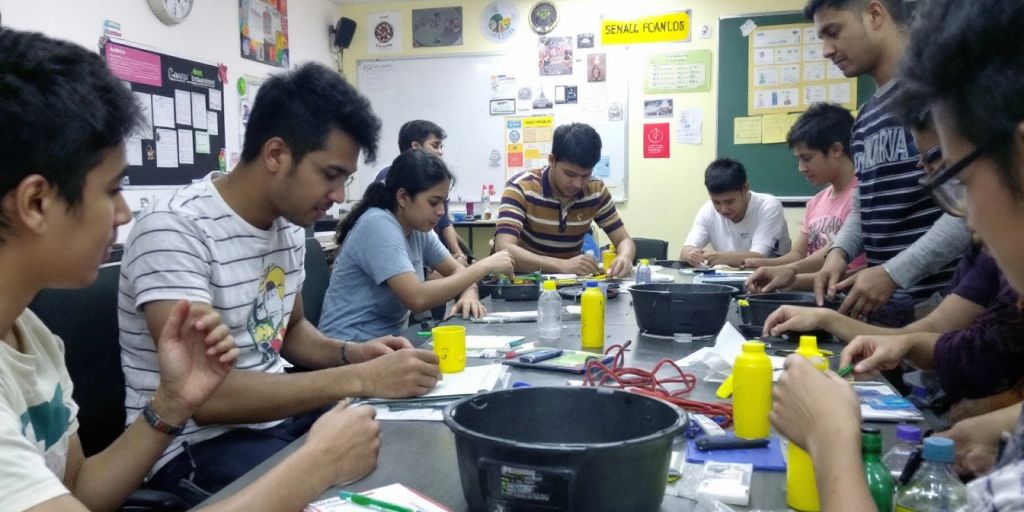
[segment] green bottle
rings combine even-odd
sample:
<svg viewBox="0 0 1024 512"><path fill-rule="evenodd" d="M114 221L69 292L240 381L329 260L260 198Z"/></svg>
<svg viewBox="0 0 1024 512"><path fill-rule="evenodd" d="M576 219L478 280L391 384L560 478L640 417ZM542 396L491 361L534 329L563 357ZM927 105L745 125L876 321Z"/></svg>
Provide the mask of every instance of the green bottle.
<svg viewBox="0 0 1024 512"><path fill-rule="evenodd" d="M870 492L879 512L889 512L893 510L895 487L895 483L888 468L881 460L882 438L879 429L872 427L862 426L862 456L865 475Z"/></svg>

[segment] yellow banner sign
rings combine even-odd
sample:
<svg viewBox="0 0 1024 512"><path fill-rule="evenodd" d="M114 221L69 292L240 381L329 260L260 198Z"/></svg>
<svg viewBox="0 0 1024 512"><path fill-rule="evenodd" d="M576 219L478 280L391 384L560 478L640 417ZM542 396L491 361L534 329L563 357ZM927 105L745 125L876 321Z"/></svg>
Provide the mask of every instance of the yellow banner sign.
<svg viewBox="0 0 1024 512"><path fill-rule="evenodd" d="M536 127L548 127L553 126L553 116L535 116L533 117L529 117L523 118L523 128Z"/></svg>
<svg viewBox="0 0 1024 512"><path fill-rule="evenodd" d="M691 36L691 17L690 10L669 14L647 17L631 20L602 20L601 35L601 42L606 45L619 44L676 42L689 41Z"/></svg>

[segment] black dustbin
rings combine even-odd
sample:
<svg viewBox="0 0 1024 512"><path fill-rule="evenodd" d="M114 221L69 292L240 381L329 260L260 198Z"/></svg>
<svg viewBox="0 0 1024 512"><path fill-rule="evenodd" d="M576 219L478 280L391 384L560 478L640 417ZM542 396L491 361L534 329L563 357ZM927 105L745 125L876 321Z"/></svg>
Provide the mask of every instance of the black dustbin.
<svg viewBox="0 0 1024 512"><path fill-rule="evenodd" d="M472 511L646 511L658 509L664 496L673 438L682 431L688 420L685 412L661 400L609 388L534 387L496 391L463 399L445 409L444 420L455 436L461 482L466 500Z"/></svg>

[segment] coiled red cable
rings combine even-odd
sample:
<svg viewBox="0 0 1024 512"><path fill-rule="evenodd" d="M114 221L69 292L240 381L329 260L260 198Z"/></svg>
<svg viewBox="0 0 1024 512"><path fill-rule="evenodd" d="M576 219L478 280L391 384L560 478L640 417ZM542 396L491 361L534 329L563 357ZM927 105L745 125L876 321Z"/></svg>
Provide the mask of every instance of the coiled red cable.
<svg viewBox="0 0 1024 512"><path fill-rule="evenodd" d="M616 387L635 393L660 399L670 403L687 411L707 415L724 427L728 427L732 421L732 405L724 403L705 402L683 398L696 387L697 379L695 375L684 371L671 360L666 358L659 361L651 371L633 367L626 367L624 363L625 353L633 340L627 340L624 344L611 346L606 349L605 354L614 356L608 366L596 359L588 362L585 369L584 385L595 386ZM671 373L667 376L658 377L663 370Z"/></svg>

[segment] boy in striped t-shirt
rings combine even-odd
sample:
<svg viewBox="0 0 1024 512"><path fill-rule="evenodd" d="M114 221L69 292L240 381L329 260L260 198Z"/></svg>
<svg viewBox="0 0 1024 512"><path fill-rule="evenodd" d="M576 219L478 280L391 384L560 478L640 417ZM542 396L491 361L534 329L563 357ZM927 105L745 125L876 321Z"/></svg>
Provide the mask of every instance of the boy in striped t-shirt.
<svg viewBox="0 0 1024 512"><path fill-rule="evenodd" d="M804 13L812 19L823 42L823 54L848 77L870 74L878 88L874 95L862 106L854 125L850 145L859 183L853 209L839 232L822 268L815 276L815 289L820 301L823 296L846 290L848 295L839 312L855 317L874 315L872 322L898 327L914 321L916 303L922 303L947 285L959 256L969 247L970 235L964 224L943 214L917 183L924 171L918 167L919 153L909 131L894 114L893 102L900 87L894 75L905 43L903 0L811 0ZM849 261L863 251L866 255L868 268L843 280Z"/></svg>
<svg viewBox="0 0 1024 512"><path fill-rule="evenodd" d="M599 134L588 124L575 123L558 127L554 133L552 149L546 168L524 171L509 180L503 193L498 216L495 243L495 250L506 250L513 255L517 270L588 275L599 269L591 255L582 254L583 239L593 222L597 222L617 249L617 255L608 272L610 276L621 277L630 275L636 247L618 215L610 193L604 183L592 173L601 156L601 142Z"/></svg>

